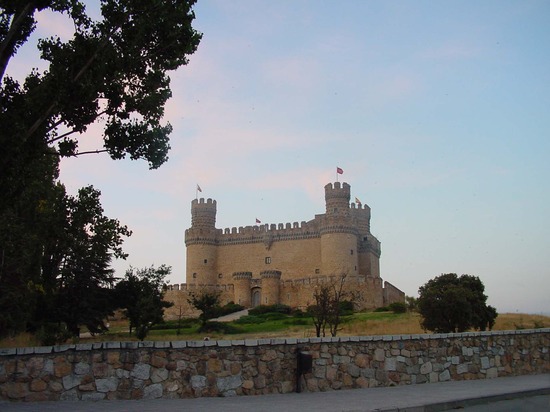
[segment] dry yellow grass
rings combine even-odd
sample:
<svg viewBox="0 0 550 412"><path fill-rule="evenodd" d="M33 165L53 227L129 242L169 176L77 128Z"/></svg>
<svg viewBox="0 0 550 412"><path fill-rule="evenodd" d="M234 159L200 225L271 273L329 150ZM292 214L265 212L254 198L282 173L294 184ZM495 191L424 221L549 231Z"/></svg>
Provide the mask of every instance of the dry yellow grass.
<svg viewBox="0 0 550 412"><path fill-rule="evenodd" d="M416 334L426 333L420 326L420 315L415 313L392 317L388 319L369 319L365 321L357 321L343 324L338 334L340 336L383 335ZM493 330L511 330L550 327L550 317L541 315L503 313L498 316ZM225 335L217 334L209 335L210 339L235 339L258 338L295 337L315 337L315 330L311 327L304 327L292 326L283 331L248 334ZM25 347L38 345L36 340L31 334L25 333L12 338L7 338L0 340L0 347ZM204 335L149 335L146 340L202 340ZM89 339L81 339L82 342L113 340L113 335L100 335ZM134 338L124 334L121 340L137 340ZM124 327L124 322L117 322L116 326L120 328Z"/></svg>

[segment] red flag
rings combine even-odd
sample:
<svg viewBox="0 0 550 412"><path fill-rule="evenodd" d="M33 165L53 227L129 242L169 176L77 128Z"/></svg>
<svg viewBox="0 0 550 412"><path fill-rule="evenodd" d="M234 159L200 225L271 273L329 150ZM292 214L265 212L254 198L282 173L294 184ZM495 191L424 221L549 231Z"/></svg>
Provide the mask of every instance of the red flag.
<svg viewBox="0 0 550 412"><path fill-rule="evenodd" d="M337 167L336 170L337 174L343 174L343 169L339 167Z"/></svg>
<svg viewBox="0 0 550 412"><path fill-rule="evenodd" d="M261 222L257 217L256 220L256 224L261 224Z"/></svg>
<svg viewBox="0 0 550 412"><path fill-rule="evenodd" d="M197 184L197 191L202 193L202 191L201 187Z"/></svg>

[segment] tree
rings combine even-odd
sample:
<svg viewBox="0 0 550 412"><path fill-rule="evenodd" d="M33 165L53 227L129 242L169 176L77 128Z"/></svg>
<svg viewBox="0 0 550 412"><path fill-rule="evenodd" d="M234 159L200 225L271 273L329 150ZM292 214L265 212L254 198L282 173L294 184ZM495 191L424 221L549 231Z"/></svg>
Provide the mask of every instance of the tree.
<svg viewBox="0 0 550 412"><path fill-rule="evenodd" d="M418 309L422 317L421 325L424 329L433 331L437 333L462 332L472 328L482 330L493 328L497 315L496 309L486 303L487 297L484 293L484 285L478 277L469 275L463 275L459 277L453 273L439 275L419 288Z"/></svg>
<svg viewBox="0 0 550 412"><path fill-rule="evenodd" d="M202 35L192 28L194 0L101 0L101 18L95 21L88 15L83 3L77 0L0 1L0 199L0 336L20 331L33 321L33 313L39 313L39 321L55 312L33 309L38 305L72 307L78 303L69 304L71 287L79 288L74 282L87 280L86 271L103 272L108 279L109 262L101 259L93 261L93 268L78 268L75 259L73 269L58 265L68 257L59 247L67 244L62 241L67 216L71 215L64 188L58 183L58 164L61 157L107 152L113 158L147 159L150 168L157 168L167 160L171 125L162 123L165 103L171 95L168 72L188 63L187 57L196 51ZM22 82L9 75L9 63L37 26L36 13L45 10L62 14L72 21L73 33L66 42L57 36L38 40L38 49L46 70L31 69ZM92 151L79 151L79 139L93 123L101 124L103 145ZM84 261L92 262L99 251L91 249ZM62 296L52 290L68 293L62 303L54 301ZM113 283L109 281L94 291L103 293L104 287ZM76 334L78 320L69 319Z"/></svg>
<svg viewBox="0 0 550 412"><path fill-rule="evenodd" d="M345 301L355 302L359 297L357 294L344 288L347 275L343 275L332 279L327 283L322 283L315 288L313 296L316 302L312 305L308 306L307 312L312 317L316 332L316 337L326 336L326 328L328 325L331 336L336 336L341 322L342 310L342 303Z"/></svg>
<svg viewBox="0 0 550 412"><path fill-rule="evenodd" d="M165 279L171 272L171 267L163 265L157 268L152 266L148 268L138 269L131 268L126 271L125 277L115 285L118 306L124 309L124 313L129 320L129 334L135 327L136 335L141 341L146 337L151 326L158 323L162 322L164 314L164 309L172 306L173 304L163 300L166 286Z"/></svg>
<svg viewBox="0 0 550 412"><path fill-rule="evenodd" d="M39 2L1 1L2 13L0 20L0 78L3 82L0 94L0 123L9 123L11 146L2 145L3 150L0 159L0 172L18 162L21 154L27 160L30 147L38 147L37 155L77 156L86 153L107 152L116 160L128 155L133 159L147 159L151 168L156 168L167 160L168 138L172 126L161 124L165 103L171 95L169 78L166 73L188 63L187 56L195 52L202 36L192 28L194 0L101 0L101 20L95 21L86 13L85 5L77 0L44 0ZM42 73L33 68L22 85L7 74L9 62L27 40L37 24L35 14L43 9L64 14L73 21L74 33L69 40L63 41L57 36L38 40L39 57L49 66ZM90 152L78 152L78 138L90 125L100 119L104 124L104 147Z"/></svg>
<svg viewBox="0 0 550 412"><path fill-rule="evenodd" d="M114 271L110 267L112 257L126 259L127 255L122 250L123 237L130 236L131 232L116 220L104 216L100 201L100 192L89 185L79 190L78 197L65 196L59 210L67 213L63 220L54 226L58 233L45 244L42 279L46 297L51 296L48 301L55 303L54 307L39 307L37 317L44 316L66 324L68 330L74 337L79 335L81 325L85 325L92 334L107 330L103 320L116 309L113 297Z"/></svg>
<svg viewBox="0 0 550 412"><path fill-rule="evenodd" d="M221 291L210 289L203 289L196 293L191 293L188 299L189 304L201 312L199 319L201 323L200 329L203 329L208 320L215 318L219 315L220 311Z"/></svg>

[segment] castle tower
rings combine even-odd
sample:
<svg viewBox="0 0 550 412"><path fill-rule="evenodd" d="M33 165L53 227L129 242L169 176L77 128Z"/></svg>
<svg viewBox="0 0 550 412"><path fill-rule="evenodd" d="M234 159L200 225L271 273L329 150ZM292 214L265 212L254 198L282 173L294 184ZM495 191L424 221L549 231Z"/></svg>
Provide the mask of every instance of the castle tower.
<svg viewBox="0 0 550 412"><path fill-rule="evenodd" d="M320 224L321 249L321 272L325 275L354 275L358 274L358 245L357 230L354 226L350 211L350 185L346 183L335 182L334 184L330 183L325 186L325 191L326 213Z"/></svg>
<svg viewBox="0 0 550 412"><path fill-rule="evenodd" d="M349 214L350 192L350 185L346 183L335 182L334 185L331 183L325 185L325 194L326 212L327 216Z"/></svg>
<svg viewBox="0 0 550 412"><path fill-rule="evenodd" d="M280 294L279 287L281 275L281 271L273 270L267 270L260 272L262 283L262 290L261 305L271 305L280 303Z"/></svg>
<svg viewBox="0 0 550 412"><path fill-rule="evenodd" d="M206 200L202 198L193 200L191 204L192 222L191 228L187 229L185 233L185 237L187 261L186 266L187 284L202 284L213 285L217 283L216 263L217 251L216 247L217 241L217 231L215 227L216 213L216 201L211 199Z"/></svg>
<svg viewBox="0 0 550 412"><path fill-rule="evenodd" d="M234 296L234 302L241 305L245 307L250 307L252 303L251 300L251 286L252 272L233 272Z"/></svg>

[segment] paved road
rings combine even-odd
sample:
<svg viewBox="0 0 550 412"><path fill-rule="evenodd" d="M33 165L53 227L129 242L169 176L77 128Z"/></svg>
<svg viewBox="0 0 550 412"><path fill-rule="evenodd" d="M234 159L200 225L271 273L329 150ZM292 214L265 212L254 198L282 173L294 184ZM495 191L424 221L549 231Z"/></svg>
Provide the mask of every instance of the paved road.
<svg viewBox="0 0 550 412"><path fill-rule="evenodd" d="M492 402L466 407L462 410L466 412L537 412L550 411L550 395L541 395L537 396Z"/></svg>
<svg viewBox="0 0 550 412"><path fill-rule="evenodd" d="M122 401L76 402L53 402L19 403L0 402L0 412L128 412L132 411L149 412L157 411L164 412L202 412L206 411L243 412L273 411L278 412L301 412L312 411L316 412L401 411L439 411L465 408L469 412L550 411L550 374L515 377L490 379L471 381L460 381L378 388L308 393L295 393L279 395L245 396L225 398L169 399ZM485 405L473 406L477 403L485 403ZM515 398L512 402L505 400Z"/></svg>

